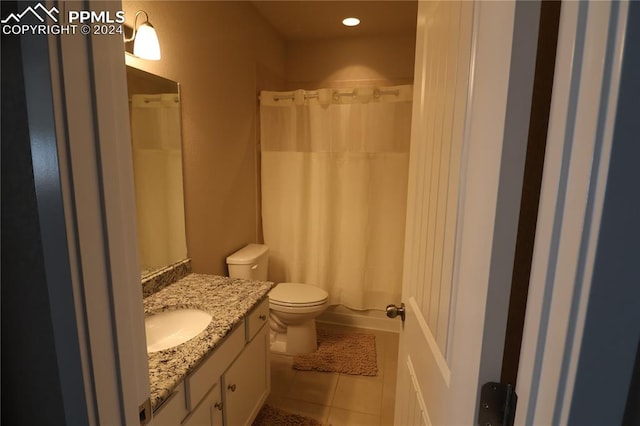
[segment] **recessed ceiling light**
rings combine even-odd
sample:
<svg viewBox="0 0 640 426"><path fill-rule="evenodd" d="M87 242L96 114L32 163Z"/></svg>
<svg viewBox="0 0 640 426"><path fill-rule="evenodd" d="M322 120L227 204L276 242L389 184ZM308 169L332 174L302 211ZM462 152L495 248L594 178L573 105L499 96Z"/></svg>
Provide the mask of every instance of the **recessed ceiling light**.
<svg viewBox="0 0 640 426"><path fill-rule="evenodd" d="M343 19L342 23L344 24L342 25L353 27L351 26L356 26L360 24L360 20L357 18L353 17L350 17Z"/></svg>

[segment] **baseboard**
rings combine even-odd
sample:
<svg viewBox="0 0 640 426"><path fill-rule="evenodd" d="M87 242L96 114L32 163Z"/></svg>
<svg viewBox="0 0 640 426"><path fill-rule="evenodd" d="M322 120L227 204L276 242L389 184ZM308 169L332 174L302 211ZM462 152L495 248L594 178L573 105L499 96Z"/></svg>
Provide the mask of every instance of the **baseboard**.
<svg viewBox="0 0 640 426"><path fill-rule="evenodd" d="M343 306L331 306L322 314L316 318L316 322L347 326L398 333L401 331L401 322L398 318L394 319L387 318L383 311L370 310L364 311L358 311L349 309Z"/></svg>

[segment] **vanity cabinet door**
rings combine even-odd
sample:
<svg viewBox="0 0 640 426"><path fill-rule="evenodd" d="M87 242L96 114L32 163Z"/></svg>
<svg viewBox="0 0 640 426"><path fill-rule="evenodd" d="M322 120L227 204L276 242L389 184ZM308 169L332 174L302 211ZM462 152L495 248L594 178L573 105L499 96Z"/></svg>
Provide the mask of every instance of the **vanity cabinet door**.
<svg viewBox="0 0 640 426"><path fill-rule="evenodd" d="M199 403L212 386L214 382L218 382L220 377L223 373L245 346L245 329L244 322L241 322L219 345L202 363L197 370L188 376L185 380L186 397L187 409L193 410Z"/></svg>
<svg viewBox="0 0 640 426"><path fill-rule="evenodd" d="M215 384L199 404L189 415L182 424L182 426L217 426L221 425L220 419L221 415L221 402L220 383L218 380Z"/></svg>
<svg viewBox="0 0 640 426"><path fill-rule="evenodd" d="M264 326L247 345L241 354L223 376L224 411L225 426L233 426L250 425L262 407L270 391L269 331L269 327Z"/></svg>
<svg viewBox="0 0 640 426"><path fill-rule="evenodd" d="M211 415L211 426L223 426L223 402L221 394L219 390L217 394L217 399L214 403L213 408Z"/></svg>

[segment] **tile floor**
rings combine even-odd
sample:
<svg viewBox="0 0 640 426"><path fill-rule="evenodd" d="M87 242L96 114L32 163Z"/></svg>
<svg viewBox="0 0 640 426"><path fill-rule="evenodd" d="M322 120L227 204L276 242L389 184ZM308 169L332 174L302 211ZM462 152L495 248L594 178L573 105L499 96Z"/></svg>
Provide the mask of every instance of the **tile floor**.
<svg viewBox="0 0 640 426"><path fill-rule="evenodd" d="M271 353L271 393L267 403L285 410L315 418L324 425L339 426L382 426L393 425L397 362L398 334L389 332L362 329L318 323L318 326L336 332L355 332L370 333L376 335L376 347L379 374L374 377L356 376L334 373L299 371L292 369L292 357Z"/></svg>

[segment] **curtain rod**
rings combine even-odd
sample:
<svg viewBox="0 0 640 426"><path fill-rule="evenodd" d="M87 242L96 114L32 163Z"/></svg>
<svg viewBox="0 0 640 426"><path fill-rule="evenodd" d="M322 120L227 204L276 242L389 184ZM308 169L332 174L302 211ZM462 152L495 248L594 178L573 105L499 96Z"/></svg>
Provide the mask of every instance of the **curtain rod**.
<svg viewBox="0 0 640 426"><path fill-rule="evenodd" d="M142 95L146 97L143 98L144 103L157 102L163 101L162 100L161 94L153 95ZM173 102L175 103L179 103L180 102L178 97L177 96L173 98ZM133 98L129 97L128 99L129 103L133 102Z"/></svg>
<svg viewBox="0 0 640 426"><path fill-rule="evenodd" d="M373 97L376 99L383 95L391 95L398 96L399 94L399 89L385 90L375 89L373 90ZM332 96L334 100L338 100L341 96L349 96L353 97L357 95L357 88L349 92L340 92L337 90L333 92ZM292 100L296 97L293 93L289 95L273 96L273 101L288 100ZM319 95L317 91L313 92L308 94L304 93L304 100L308 99L319 98ZM260 95L258 98L260 99Z"/></svg>

